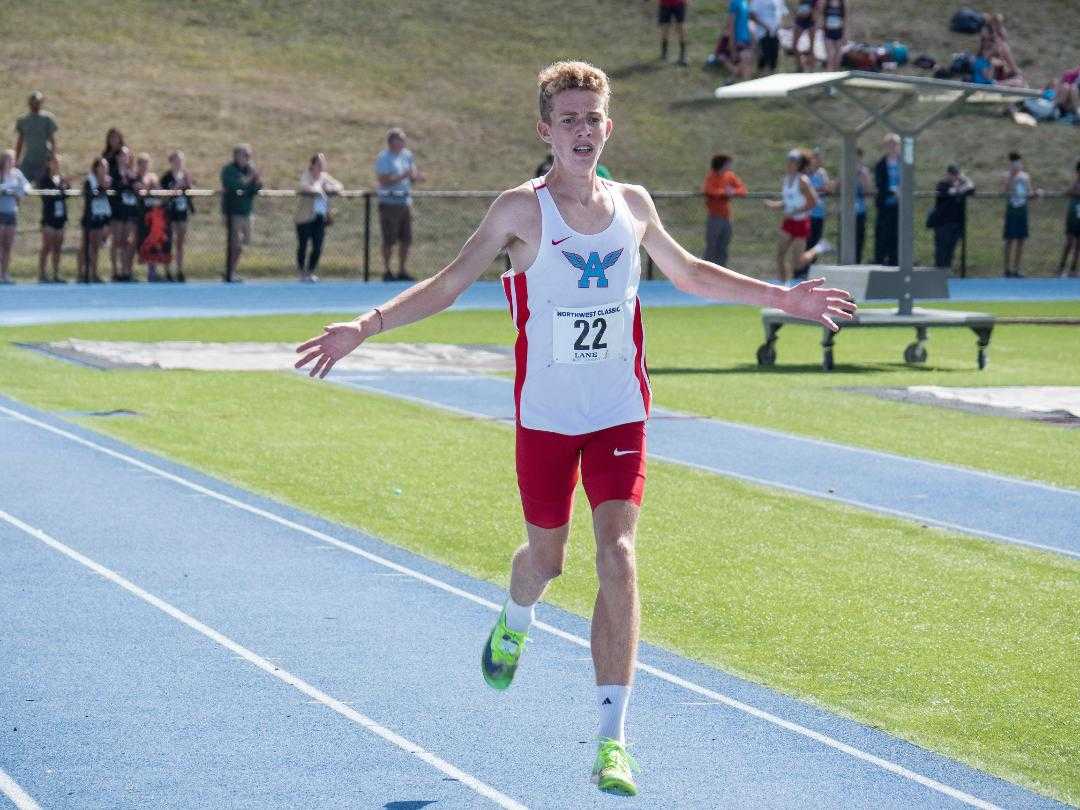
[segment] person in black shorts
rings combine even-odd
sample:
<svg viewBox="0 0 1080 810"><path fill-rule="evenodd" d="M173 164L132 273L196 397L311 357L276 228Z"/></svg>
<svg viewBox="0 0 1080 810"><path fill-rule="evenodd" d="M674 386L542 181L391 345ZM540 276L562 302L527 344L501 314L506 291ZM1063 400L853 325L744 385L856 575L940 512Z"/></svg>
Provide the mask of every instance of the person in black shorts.
<svg viewBox="0 0 1080 810"><path fill-rule="evenodd" d="M106 134L104 147L101 156L107 161L108 171L110 179L110 187L114 188L119 179L118 157L120 152L125 146L125 140L121 131L115 127L109 129ZM118 257L115 248L110 247L110 261L112 269L112 276L114 280L118 274ZM111 221L105 232L103 240L108 241L112 234ZM111 206L116 207L119 202L109 195L108 199Z"/></svg>
<svg viewBox="0 0 1080 810"><path fill-rule="evenodd" d="M842 50L845 38L846 28L846 0L824 0L819 7L820 18L818 25L823 31L825 40L826 60L826 71L836 71L840 70Z"/></svg>
<svg viewBox="0 0 1080 810"><path fill-rule="evenodd" d="M64 238L64 231L68 217L66 193L71 186L60 172L60 157L54 153L48 158L46 170L38 181L38 188L43 191L55 193L42 195L42 209L41 226L42 242L39 254L39 283L67 283L59 274L59 261ZM52 268L51 279L46 272L46 266L50 257Z"/></svg>
<svg viewBox="0 0 1080 810"><path fill-rule="evenodd" d="M817 8L820 0L797 0L796 8L793 18L794 27L793 36L793 48L801 72L813 72L816 68L816 58L814 54L814 47L817 25Z"/></svg>
<svg viewBox="0 0 1080 810"><path fill-rule="evenodd" d="M183 152L176 150L169 155L170 169L160 178L161 189L172 191L177 195L170 197L166 210L172 237L173 254L175 259L176 273L174 277L171 271L171 266L167 264L165 268L166 279L170 281L184 282L184 247L188 226L188 218L195 213L194 202L187 193L196 183L185 168L185 158Z"/></svg>
<svg viewBox="0 0 1080 810"><path fill-rule="evenodd" d="M684 0L659 0L659 8L658 19L661 37L661 61L667 61L669 33L671 25L674 22L679 40L680 53L678 64L682 66L688 66L686 51L686 30L685 21L688 2Z"/></svg>
<svg viewBox="0 0 1080 810"><path fill-rule="evenodd" d="M111 227L112 243L110 254L113 270L112 281L123 282L132 282L136 280L133 270L137 224L139 217L138 195L134 184L135 180L130 149L124 145L116 155L116 171L112 178L113 185L111 191L112 215Z"/></svg>
<svg viewBox="0 0 1080 810"><path fill-rule="evenodd" d="M98 274L98 259L100 247L107 237L111 218L110 198L106 195L111 183L108 161L103 157L98 157L91 163L90 172L83 184L82 192L84 203L84 209L80 223L83 233L82 245L79 254L77 281L84 283L99 283L103 281Z"/></svg>
<svg viewBox="0 0 1080 810"><path fill-rule="evenodd" d="M1067 210L1065 224L1065 242L1057 273L1058 277L1064 277L1067 258L1071 252L1072 256L1069 277L1077 277L1080 273L1077 266L1080 261L1080 160L1075 167L1075 176L1072 184L1067 192Z"/></svg>

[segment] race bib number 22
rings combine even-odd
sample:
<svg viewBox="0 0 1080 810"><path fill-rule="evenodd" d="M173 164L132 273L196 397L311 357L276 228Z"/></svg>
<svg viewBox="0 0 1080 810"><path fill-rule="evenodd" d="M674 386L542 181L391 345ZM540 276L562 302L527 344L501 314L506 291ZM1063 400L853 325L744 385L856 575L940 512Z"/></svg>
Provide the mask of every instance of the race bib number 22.
<svg viewBox="0 0 1080 810"><path fill-rule="evenodd" d="M558 363L583 363L598 362L620 357L624 330L624 311L621 304L611 304L602 306L576 309L556 308L553 314L553 360Z"/></svg>

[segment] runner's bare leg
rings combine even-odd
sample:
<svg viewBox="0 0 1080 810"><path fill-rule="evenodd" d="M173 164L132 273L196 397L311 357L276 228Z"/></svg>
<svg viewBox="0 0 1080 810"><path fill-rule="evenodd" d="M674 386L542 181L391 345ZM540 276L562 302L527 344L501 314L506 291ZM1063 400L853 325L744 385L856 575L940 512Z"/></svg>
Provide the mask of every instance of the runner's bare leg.
<svg viewBox="0 0 1080 810"><path fill-rule="evenodd" d="M639 508L630 501L611 500L599 504L592 515L597 546L596 559L599 589L594 609L591 631L591 649L597 685L632 685L640 628L640 608L636 578L635 539Z"/></svg>
<svg viewBox="0 0 1080 810"><path fill-rule="evenodd" d="M566 551L566 545L570 527L569 523L553 529L547 529L525 522L528 540L517 549L512 557L510 595L516 604L524 606L535 604L541 598L549 582L562 572Z"/></svg>

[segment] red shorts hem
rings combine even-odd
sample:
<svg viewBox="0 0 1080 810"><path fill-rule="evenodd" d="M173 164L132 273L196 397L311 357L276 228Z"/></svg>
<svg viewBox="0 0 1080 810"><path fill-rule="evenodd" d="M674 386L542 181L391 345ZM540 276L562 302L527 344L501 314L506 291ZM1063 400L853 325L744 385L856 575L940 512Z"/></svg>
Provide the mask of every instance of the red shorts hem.
<svg viewBox="0 0 1080 810"><path fill-rule="evenodd" d="M808 238L811 232L811 225L809 219L795 220L797 219L785 218L781 226L781 230L795 238L800 238L804 239Z"/></svg>

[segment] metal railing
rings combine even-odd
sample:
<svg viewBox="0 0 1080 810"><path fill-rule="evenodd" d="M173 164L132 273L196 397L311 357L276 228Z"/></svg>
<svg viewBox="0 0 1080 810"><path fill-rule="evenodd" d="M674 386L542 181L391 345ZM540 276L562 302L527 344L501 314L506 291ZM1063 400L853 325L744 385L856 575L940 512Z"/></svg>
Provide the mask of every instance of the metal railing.
<svg viewBox="0 0 1080 810"><path fill-rule="evenodd" d="M478 191L417 191L413 193L413 240L406 268L417 277L429 276L447 264L479 223L498 192ZM345 192L331 199L334 223L327 229L318 274L328 277L379 280L383 274L376 193L364 189ZM296 233L294 219L298 193L292 190L262 190L255 200L250 243L244 246L237 273L247 278L289 278L295 275ZM729 252L729 265L738 271L762 278L773 278L779 215L762 204L777 194L754 192L732 202L733 236ZM968 197L966 237L958 247L954 265L962 275L1000 275L1003 261L1001 235L1005 204L1003 194ZM220 278L225 268L227 241L218 190L190 190L197 212L190 217L185 250L185 273L190 278ZM1023 269L1030 275L1047 275L1056 270L1062 244L1067 199L1063 193L1049 193L1030 204L1030 237L1024 249ZM655 192L653 196L663 222L675 239L697 256L704 252L706 210L702 196L695 192ZM36 278L40 212L37 199L24 199L21 206L17 238L12 257L12 272L20 279ZM922 226L935 198L930 192L916 194L915 264L933 264L933 231ZM76 253L82 241L78 223L83 203L70 191L69 214L61 273L74 278ZM839 245L839 218L832 198L824 237ZM864 263L873 261L874 209L868 206ZM483 276L494 279L506 268L505 258L499 258ZM108 251L102 250L98 271L106 277L110 268ZM646 277L653 277L654 269L643 252L642 259ZM396 250L390 267L397 271ZM34 195L56 194L34 191Z"/></svg>

